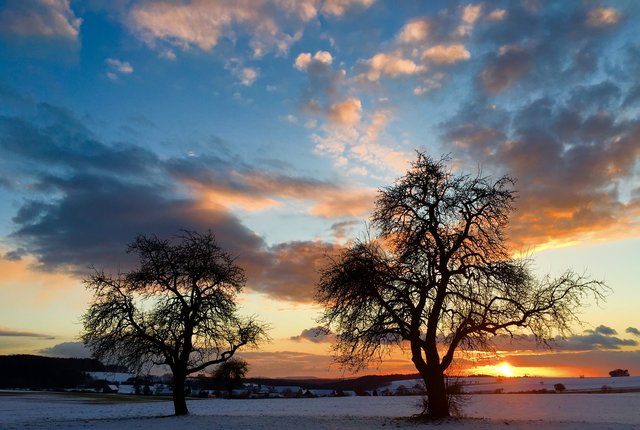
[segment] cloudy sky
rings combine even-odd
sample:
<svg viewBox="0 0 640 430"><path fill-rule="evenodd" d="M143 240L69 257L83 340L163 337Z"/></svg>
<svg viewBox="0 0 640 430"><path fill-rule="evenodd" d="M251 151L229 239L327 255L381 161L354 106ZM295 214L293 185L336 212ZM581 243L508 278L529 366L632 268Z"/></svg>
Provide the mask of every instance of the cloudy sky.
<svg viewBox="0 0 640 430"><path fill-rule="evenodd" d="M640 374L640 282L640 34L640 4L635 1L535 1L229 0L85 0L0 0L0 353L35 353L64 356L84 354L78 343L79 319L89 300L81 282L90 265L116 272L136 263L123 250L138 233L168 237L180 229L213 230L222 246L234 254L249 276L242 302L244 313L254 313L273 326L271 345L245 354L255 375L328 375L339 373L328 354L332 338L316 332L318 308L313 302L314 284L325 257L362 233L378 189L403 174L417 147L436 157L450 153L452 167L464 171L516 177L519 197L510 230L511 249L531 255L540 274L559 273L568 268L606 281L613 290L606 304L591 303L573 337L557 340L555 351L539 351L530 339L497 339L498 355L460 357L460 366L480 367L505 360L532 373L605 375L618 366ZM409 360L399 354L372 371L412 371Z"/></svg>

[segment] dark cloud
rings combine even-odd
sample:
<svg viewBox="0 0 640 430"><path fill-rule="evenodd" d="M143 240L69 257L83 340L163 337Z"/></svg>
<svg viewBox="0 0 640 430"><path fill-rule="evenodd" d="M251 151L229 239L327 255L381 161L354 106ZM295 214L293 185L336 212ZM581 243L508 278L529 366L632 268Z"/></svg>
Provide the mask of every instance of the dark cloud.
<svg viewBox="0 0 640 430"><path fill-rule="evenodd" d="M5 260L12 261L17 261L21 260L23 256L27 255L29 253L23 248L19 248L5 253L3 257Z"/></svg>
<svg viewBox="0 0 640 430"><path fill-rule="evenodd" d="M0 329L0 337L27 337L47 339L56 339L53 336L39 333L18 331L5 329Z"/></svg>
<svg viewBox="0 0 640 430"><path fill-rule="evenodd" d="M596 332L586 332L585 334L572 336L565 339L560 338L556 338L552 346L560 350L576 351L599 350L616 350L626 346L637 346L639 345L637 341L630 339L622 339L614 336L606 335Z"/></svg>
<svg viewBox="0 0 640 430"><path fill-rule="evenodd" d="M548 96L524 99L517 109L510 110L491 105L484 97L477 97L444 125L444 141L453 143L461 156L474 166L480 164L489 172L509 174L516 179L519 193L518 210L512 220L512 239L517 247L536 245L552 240L599 234L618 226L621 231L609 233L619 235L640 216L640 206L636 200L625 198L619 190L637 179L637 164L640 160L640 116L617 115L621 98L621 85L605 81L587 85L579 85L558 94L550 90Z"/></svg>
<svg viewBox="0 0 640 430"><path fill-rule="evenodd" d="M635 336L639 336L640 338L640 330L634 327L629 327L624 331L627 333L631 334Z"/></svg>
<svg viewBox="0 0 640 430"><path fill-rule="evenodd" d="M315 343L330 343L335 341L335 334L329 331L325 328L321 326L317 326L309 329L304 329L299 335L290 337L291 340L300 341L304 340L309 341Z"/></svg>
<svg viewBox="0 0 640 430"><path fill-rule="evenodd" d="M612 336L617 334L617 332L615 329L602 325L600 325L593 330L594 333L603 335L608 336Z"/></svg>
<svg viewBox="0 0 640 430"><path fill-rule="evenodd" d="M15 248L7 252L3 258L17 259L27 254L35 256L39 270L63 270L83 275L93 266L109 272L130 269L135 263L135 256L125 253L126 247L138 234L154 234L160 237L170 237L183 229L214 232L219 245L238 258L238 263L246 269L250 288L281 299L309 302L313 300L314 286L325 255L335 251L334 245L318 242L292 242L267 246L263 239L248 228L223 205L230 198L252 202L277 198L313 199L328 192L339 193L340 188L330 183L304 178L295 178L275 172L260 171L226 153L160 160L153 152L134 145L110 145L103 142L78 118L63 108L41 104L35 117L29 119L0 116L0 165L29 185L21 190L27 196L12 218L14 229L9 238ZM214 191L215 202L206 202L197 194Z"/></svg>
<svg viewBox="0 0 640 430"><path fill-rule="evenodd" d="M519 239L533 239L535 243L550 240L558 235L565 237L610 228L615 220L625 223L638 218L638 206L618 194L622 184L635 180L635 167L640 157L640 119L634 110L620 115L621 110L633 103L640 69L636 45L629 44L613 53L613 38L625 31L630 31L630 19L637 19L638 8L624 8L620 12L624 19L595 28L589 21L594 5L590 3L562 3L562 7L529 7L521 2L511 2L507 8L507 18L499 22L484 22L474 30L475 52L487 53L474 57L479 82L456 115L444 124L444 142L453 142L473 167L480 164L489 169L514 176L520 191L519 215L513 234Z"/></svg>
<svg viewBox="0 0 640 430"><path fill-rule="evenodd" d="M317 198L320 193L337 192L341 189L331 182L307 178L293 177L275 172L265 171L259 171L238 159L230 159L212 155L203 155L197 157L175 158L167 160L165 164L168 173L181 181L196 184L204 190L223 195L241 197L255 202L263 199L275 197L279 198L312 199Z"/></svg>
<svg viewBox="0 0 640 430"><path fill-rule="evenodd" d="M511 46L502 47L501 51L489 60L480 74L480 78L485 89L491 93L499 93L506 89L515 81L524 76L529 69L533 61L531 53L524 47L515 45Z"/></svg>
<svg viewBox="0 0 640 430"><path fill-rule="evenodd" d="M348 221L343 221L332 224L330 228L332 232L334 237L339 240L340 240L354 236L352 234L357 226L364 227L361 220L346 220Z"/></svg>
<svg viewBox="0 0 640 430"><path fill-rule="evenodd" d="M558 336L546 343L542 343L532 335L511 336L501 335L495 337L491 340L497 350L506 351L517 351L538 350L548 348L558 351L579 351L602 350L618 350L624 347L635 347L639 345L638 341L631 339L623 339L617 336L616 330L606 326L602 325L592 330L587 330L580 334L572 335L565 337Z"/></svg>
<svg viewBox="0 0 640 430"><path fill-rule="evenodd" d="M338 253L340 246L323 242L302 241L279 244L271 247L263 252L254 254L252 259L241 259L241 263L246 267L250 285L256 291L263 292L279 299L306 302L312 302L314 298L315 286L319 278L319 271L327 262L327 256L332 256Z"/></svg>
<svg viewBox="0 0 640 430"><path fill-rule="evenodd" d="M53 347L43 349L38 352L45 356L53 357L68 358L91 358L91 351L81 342L65 342L54 345Z"/></svg>
<svg viewBox="0 0 640 430"><path fill-rule="evenodd" d="M158 185L124 183L114 178L86 174L56 180L56 188L66 195L51 205L38 202L26 203L12 220L18 227L10 236L37 257L40 267L47 270L68 269L83 272L92 265L111 270L118 268L126 269L132 263L131 256L124 253L126 244L139 234L155 234L161 237L168 237L178 232L181 228L196 230L213 230L220 244L235 254L262 246L262 240L241 224L239 220L225 211L200 210L193 200L168 197L165 188Z"/></svg>
<svg viewBox="0 0 640 430"><path fill-rule="evenodd" d="M136 146L123 144L110 146L103 143L86 127L82 121L66 109L44 103L37 105L37 115L31 120L6 116L0 117L0 149L8 157L18 158L29 162L31 167L41 171L50 171L57 168L77 172L98 172L102 174L111 174L121 177L125 175L145 175L158 166L159 160L152 152Z"/></svg>

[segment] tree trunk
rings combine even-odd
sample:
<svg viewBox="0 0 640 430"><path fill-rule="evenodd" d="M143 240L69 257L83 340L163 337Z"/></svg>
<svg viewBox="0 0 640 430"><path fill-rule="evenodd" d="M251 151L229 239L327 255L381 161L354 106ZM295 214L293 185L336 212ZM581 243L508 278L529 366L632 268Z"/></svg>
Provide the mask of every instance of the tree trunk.
<svg viewBox="0 0 640 430"><path fill-rule="evenodd" d="M432 347L426 350L426 354L429 359L426 362L422 354L422 349L418 342L411 342L412 360L416 368L423 379L427 394L428 402L428 406L425 411L427 415L430 419L442 419L450 416L444 373L440 368L440 362L435 341L433 337Z"/></svg>
<svg viewBox="0 0 640 430"><path fill-rule="evenodd" d="M450 417L449 404L446 389L444 374L439 368L433 368L430 366L425 373L421 373L422 378L423 376L428 399L428 407L427 414L432 419L440 419Z"/></svg>
<svg viewBox="0 0 640 430"><path fill-rule="evenodd" d="M175 415L178 416L183 415L187 415L188 411L186 403L185 391L184 389L185 377L177 372L174 372L173 377L173 399Z"/></svg>

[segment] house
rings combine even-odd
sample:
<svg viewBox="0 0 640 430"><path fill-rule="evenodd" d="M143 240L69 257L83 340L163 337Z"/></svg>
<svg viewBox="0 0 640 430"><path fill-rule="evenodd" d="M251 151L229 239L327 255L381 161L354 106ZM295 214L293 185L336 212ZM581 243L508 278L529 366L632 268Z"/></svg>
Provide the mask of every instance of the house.
<svg viewBox="0 0 640 430"><path fill-rule="evenodd" d="M170 385L160 384L156 384L153 388L153 394L156 395L162 395L169 396L173 394L173 391L171 386Z"/></svg>

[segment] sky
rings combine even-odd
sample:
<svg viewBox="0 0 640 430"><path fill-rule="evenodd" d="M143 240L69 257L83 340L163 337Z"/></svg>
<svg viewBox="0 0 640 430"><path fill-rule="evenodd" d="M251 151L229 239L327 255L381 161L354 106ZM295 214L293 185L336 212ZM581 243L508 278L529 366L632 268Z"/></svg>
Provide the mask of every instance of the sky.
<svg viewBox="0 0 640 430"><path fill-rule="evenodd" d="M175 235L180 229L213 230L220 245L234 255L247 274L247 286L239 299L243 313L254 314L272 326L270 343L241 355L250 362L250 374L265 376L345 376L331 359L332 334L320 335L316 328L321 309L312 301L319 268L352 239L362 237L378 191L405 173L418 148L437 159L447 154L455 171L515 177L518 198L509 229L509 244L514 253L529 255L539 276L572 270L606 282L611 291L605 303L588 302L573 336L555 341L553 350L538 348L532 338L496 339L496 352L460 354L456 368L480 374L508 362L519 375L601 376L618 367L640 375L640 264L640 34L640 3L633 1L565 1L203 0L0 0L0 354L31 353L55 356L87 356L79 340L80 318L91 298L81 282L92 266L113 273L136 266L126 247L138 234ZM366 373L414 372L408 357L399 351Z"/></svg>

